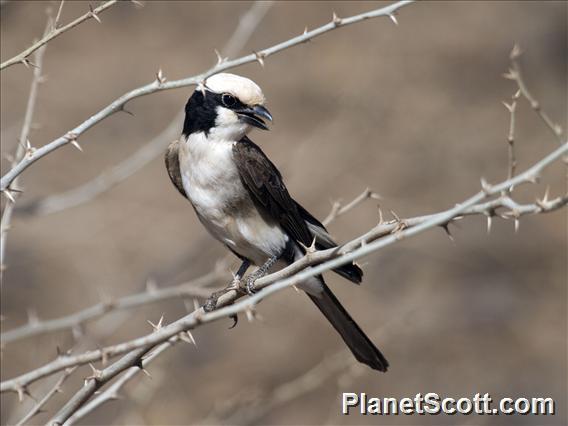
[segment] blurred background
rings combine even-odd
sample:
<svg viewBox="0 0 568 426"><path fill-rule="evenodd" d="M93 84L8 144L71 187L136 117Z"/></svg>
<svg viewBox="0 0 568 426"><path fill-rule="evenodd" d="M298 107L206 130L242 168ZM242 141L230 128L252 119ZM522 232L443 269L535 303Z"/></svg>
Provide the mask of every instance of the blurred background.
<svg viewBox="0 0 568 426"><path fill-rule="evenodd" d="M181 343L150 364L151 379L141 374L125 387L122 400L111 402L84 419L82 424L488 424L567 424L567 315L565 210L523 219L516 234L512 222L495 219L489 235L484 217L467 218L452 228L455 244L437 229L387 248L363 260L364 284L358 288L330 274L327 279L338 297L386 355L392 367L383 375L355 363L340 339L307 298L290 288L258 306L262 321L248 322L244 319L231 331L229 319L200 327L193 333L198 347ZM257 62L231 71L254 79L263 89L275 120L271 131L251 135L280 168L294 197L319 218L326 217L334 200L349 201L370 186L383 200L369 200L332 223L329 230L340 242L356 237L378 223L378 208L406 217L438 212L478 192L481 177L496 183L507 176L507 133L510 115L501 103L515 93L515 85L501 76L509 67L509 52L516 41L523 48L522 64L527 84L552 118L567 128L567 2L423 2L403 8L398 15L399 27L384 17L343 28L268 58L263 69ZM163 288L208 274L227 253L200 225L190 205L169 182L161 154L135 174L86 203L51 214L34 214L29 203L76 188L126 159L162 132L182 109L193 88L183 88L136 99L126 107L134 114L117 113L80 137L83 153L69 146L56 151L23 173L20 185L24 188L9 233L1 302L3 332L26 323L29 313L44 320L70 314L102 301L144 291L148 279ZM44 61L45 83L41 85L30 141L38 147L65 133L122 94L153 80L159 67L170 81L204 71L216 61L214 49L223 49L251 2L149 2L141 8L123 2L100 14L101 23L90 20L48 44ZM85 326L81 334L62 331L5 344L2 354L3 381L54 359L57 347L91 349L137 337L152 331L146 320L173 322L194 306L179 299L110 314ZM340 415L341 392L362 392L381 397L412 397L419 392L458 397L488 392L492 397L555 397L556 416L384 416ZM330 21L333 11L342 17L364 12L387 2L274 2L240 53L251 53ZM27 47L44 30L47 6L56 12L59 2L7 1L1 5L1 56L4 61ZM18 64L0 73L2 155L15 151L33 71ZM557 142L523 100L518 106L516 139L520 171L556 148ZM516 199L530 203L549 186L551 197L565 192L562 168L558 164L544 174L541 184L516 190ZM1 394L1 424L14 423L34 404L29 398L19 405L15 394ZM46 405L51 415L79 388L90 370L87 365L64 384L64 391ZM65 2L61 21L65 23L88 11L88 2ZM31 385L31 393L38 398L54 384L55 377ZM162 141L161 153L183 126L180 119L171 139ZM41 413L31 423L44 423L50 415ZM230 257L229 268L236 269L239 261ZM219 279L211 287L223 287L227 279ZM2 175L10 166L2 157Z"/></svg>

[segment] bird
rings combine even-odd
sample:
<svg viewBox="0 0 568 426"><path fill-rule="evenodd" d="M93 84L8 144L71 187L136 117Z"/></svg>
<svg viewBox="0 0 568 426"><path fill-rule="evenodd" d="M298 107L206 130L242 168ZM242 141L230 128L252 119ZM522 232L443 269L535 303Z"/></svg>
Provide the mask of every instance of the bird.
<svg viewBox="0 0 568 426"><path fill-rule="evenodd" d="M263 276L277 263L290 264L303 257L310 246L319 251L337 246L323 224L292 198L278 169L262 150L247 135L254 129L269 130L267 123L274 120L266 105L266 99L260 87L248 78L228 73L218 73L207 78L196 87L185 106L185 116L181 137L170 144L165 154L165 163L169 177L179 192L190 201L199 220L209 233L243 261L228 289L241 281L250 265L258 268L246 278L246 288L254 293L254 281ZM304 281L296 287L304 291L340 335L357 360L375 370L385 372L390 364L342 305L325 282L321 274ZM333 269L339 275L356 284L362 281L362 270L352 262Z"/></svg>

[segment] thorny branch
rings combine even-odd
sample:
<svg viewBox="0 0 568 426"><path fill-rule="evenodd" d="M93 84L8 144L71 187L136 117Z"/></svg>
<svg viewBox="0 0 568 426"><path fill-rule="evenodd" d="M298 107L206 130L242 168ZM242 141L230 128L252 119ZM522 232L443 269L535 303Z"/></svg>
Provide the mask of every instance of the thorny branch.
<svg viewBox="0 0 568 426"><path fill-rule="evenodd" d="M482 180L482 190L467 200L446 211L429 215L380 223L365 234L337 248L307 253L304 257L287 267L260 279L256 283L256 289L265 289L242 301L233 303L243 295L236 291L231 291L222 296L218 302L219 309L206 314L201 308L173 323L162 328L157 332L126 342L74 356L62 355L52 362L13 379L7 380L0 384L0 392L10 391L22 393L30 383L70 367L109 358L128 353L110 367L112 376L133 365L151 348L179 334L203 324L244 312L253 318L255 305L272 293L294 285L312 276L317 275L368 255L382 248L406 238L436 227L447 228L448 224L462 217L470 215L484 215L490 217L497 215L506 219L517 219L523 215L549 212L563 207L568 201L568 196L559 197L552 200L544 199L538 200L534 203L522 205L499 193L512 187L516 187L524 183L534 183L543 169L551 164L568 152L568 142L564 144L523 173L496 185L490 185Z"/></svg>
<svg viewBox="0 0 568 426"><path fill-rule="evenodd" d="M34 63L30 62L28 58L34 52L55 38L85 21L92 18L100 22L99 14L118 2L118 0L110 0L98 7L92 8L86 13L67 24L61 27L57 27L61 13L63 2L61 2L56 18L53 25L48 32L44 33L42 38L20 53L13 57L5 61L0 64L0 70L3 70L8 67L20 63L27 66L31 65L36 67L38 62Z"/></svg>
<svg viewBox="0 0 568 426"><path fill-rule="evenodd" d="M167 81L160 69L157 74L157 78L153 82L133 90L123 95L85 121L55 140L39 148L32 153L26 156L0 179L0 190L7 191L15 178L31 165L48 154L68 144L77 143L77 139L85 132L103 120L115 113L124 109L125 105L133 99L161 91L196 85L204 82L206 78L214 74L252 62L259 62L262 66L267 57L292 47L306 42L335 29L357 23L371 18L386 17L393 19L395 12L413 2L410 0L403 0L387 6L357 15L345 18L340 18L335 15L332 21L311 31L307 31L300 35L260 51L232 60L220 58L217 64L201 74L179 80Z"/></svg>
<svg viewBox="0 0 568 426"><path fill-rule="evenodd" d="M223 259L216 263L213 271L197 279L171 287L159 288L149 287L143 292L126 296L120 299L103 301L98 304L66 316L50 320L41 320L35 317L30 319L27 324L2 333L2 345L21 339L46 333L69 329L74 330L88 322L114 311L125 310L166 300L185 298L207 298L211 293L205 288L226 276L226 263ZM338 201L334 202L330 212L323 223L328 226L338 217L346 213L365 201L369 199L378 199L378 195L367 187L364 191L347 204L343 205Z"/></svg>
<svg viewBox="0 0 568 426"><path fill-rule="evenodd" d="M41 413L43 408L48 401L57 393L62 392L61 386L65 381L73 372L76 368L71 368L66 370L53 386L40 401L37 402L34 406L21 420L16 423L16 426L27 424L33 417Z"/></svg>
<svg viewBox="0 0 568 426"><path fill-rule="evenodd" d="M29 140L33 119L39 86L43 79L42 74L43 58L47 45L42 45L34 56L36 66L34 70L27 104L22 127L19 139L13 161L13 165L17 164L26 155L33 153L34 149ZM16 187L17 187L18 178L12 182L12 189L5 192L8 199L2 215L0 227L0 279L6 266L5 263L7 237L15 205L19 192ZM46 27L45 33L47 33L52 24L52 20L49 16Z"/></svg>
<svg viewBox="0 0 568 426"><path fill-rule="evenodd" d="M523 78L521 67L519 62L522 52L519 46L515 44L510 54L510 58L512 66L508 73L504 74L505 78L515 81L523 97L527 100L531 107L539 116L545 124L548 129L554 134L560 144L564 143L563 136L563 131L561 126L553 121L542 108L540 103L530 92Z"/></svg>
<svg viewBox="0 0 568 426"><path fill-rule="evenodd" d="M46 333L69 329L73 330L82 326L86 323L111 312L129 309L162 301L174 299L178 300L188 298L207 298L211 292L204 288L228 276L225 262L219 261L215 266L214 270L194 280L174 286L158 288L153 286L148 286L144 292L134 294L114 300L103 301L98 304L64 317L44 321L36 318L30 319L26 325L3 332L1 336L3 345L21 339Z"/></svg>
<svg viewBox="0 0 568 426"><path fill-rule="evenodd" d="M89 202L101 194L111 189L134 174L163 153L168 144L180 135L180 124L183 120L184 110L182 109L168 125L156 136L123 161L103 172L92 179L74 188L59 194L54 194L38 200L33 200L18 207L15 211L37 215L48 215ZM236 28L221 51L225 57L233 57L241 51L265 16L273 3L269 1L253 2L249 10L242 15Z"/></svg>
<svg viewBox="0 0 568 426"><path fill-rule="evenodd" d="M482 189L476 194L463 202L448 210L435 214L407 220L399 220L379 225L364 236L347 244L334 249L307 253L304 257L287 268L260 279L256 283L256 289L263 290L243 300L237 301L243 294L234 290L220 297L218 301L219 309L207 313L201 308L167 326L162 326L153 333L149 335L97 351L93 351L74 357L61 358L39 369L2 383L0 387L1 391L11 390L23 392L29 383L57 371L70 362L75 365L91 362L101 358L104 352L109 357L127 352L122 358L103 370L98 370L53 418L50 424L62 424L88 400L103 385L130 367L139 365L143 356L155 346L206 323L233 316L239 313L246 313L251 322L255 317L255 308L258 303L273 293L295 285L307 279L361 258L392 244L430 229L438 227L446 228L449 223L465 215L482 214L492 216L498 208L513 208L512 217L536 212L541 213L552 211L567 204L568 196L560 197L553 200L538 200L532 205L521 206L515 203L511 206L507 198L499 194L511 187L516 187L524 183L534 183L543 169L562 157L568 150L568 142L565 143L523 173L496 185L491 185L482 180ZM499 197L491 203L486 200L497 196Z"/></svg>
<svg viewBox="0 0 568 426"><path fill-rule="evenodd" d="M79 420L109 401L115 400L120 398L119 392L122 387L142 371L147 374L146 367L164 351L172 347L175 341L168 341L168 342L161 344L142 360L142 368L136 366L132 367L111 385L92 400L84 405L73 414L65 423L65 425L70 425L74 424Z"/></svg>

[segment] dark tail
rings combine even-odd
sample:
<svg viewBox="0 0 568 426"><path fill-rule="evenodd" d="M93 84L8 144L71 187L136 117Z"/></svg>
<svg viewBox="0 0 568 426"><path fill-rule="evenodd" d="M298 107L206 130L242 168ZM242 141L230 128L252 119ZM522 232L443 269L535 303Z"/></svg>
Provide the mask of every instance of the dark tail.
<svg viewBox="0 0 568 426"><path fill-rule="evenodd" d="M316 296L307 293L310 298L333 326L341 336L357 360L378 371L386 372L389 363L382 354L351 317L332 292L323 281L322 277L318 277L322 282L324 291Z"/></svg>

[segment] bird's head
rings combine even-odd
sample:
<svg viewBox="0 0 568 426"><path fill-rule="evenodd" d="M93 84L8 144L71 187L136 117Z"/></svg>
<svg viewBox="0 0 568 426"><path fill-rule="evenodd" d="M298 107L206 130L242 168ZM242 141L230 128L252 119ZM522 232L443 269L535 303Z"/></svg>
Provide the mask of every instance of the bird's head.
<svg viewBox="0 0 568 426"><path fill-rule="evenodd" d="M269 130L264 120L272 121L272 116L264 105L265 98L259 86L250 79L227 73L220 73L210 77L202 84L198 86L188 101L185 108L185 118L183 134L187 136L193 133L204 132L228 140L238 140L248 133L253 127Z"/></svg>

